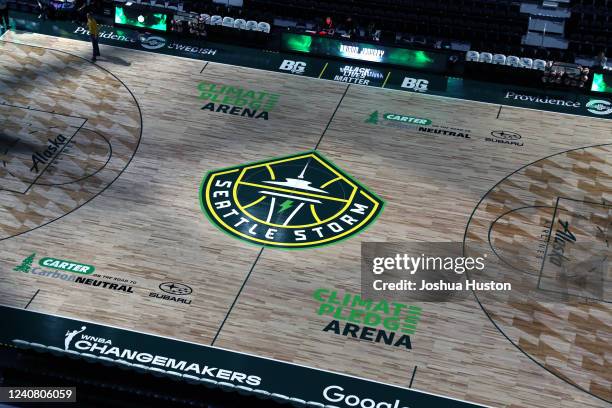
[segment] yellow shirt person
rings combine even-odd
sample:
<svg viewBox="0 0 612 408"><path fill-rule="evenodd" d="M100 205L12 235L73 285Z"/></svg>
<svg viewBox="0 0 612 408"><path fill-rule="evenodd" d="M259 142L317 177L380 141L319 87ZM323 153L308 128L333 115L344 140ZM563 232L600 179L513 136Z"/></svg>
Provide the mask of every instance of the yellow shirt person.
<svg viewBox="0 0 612 408"><path fill-rule="evenodd" d="M100 56L98 41L99 30L98 25L91 13L87 13L87 24L91 39L93 48L93 53L92 62L95 62L97 57Z"/></svg>
<svg viewBox="0 0 612 408"><path fill-rule="evenodd" d="M97 37L99 33L98 25L97 23L91 14L88 14L87 20L87 24L90 35L96 36Z"/></svg>

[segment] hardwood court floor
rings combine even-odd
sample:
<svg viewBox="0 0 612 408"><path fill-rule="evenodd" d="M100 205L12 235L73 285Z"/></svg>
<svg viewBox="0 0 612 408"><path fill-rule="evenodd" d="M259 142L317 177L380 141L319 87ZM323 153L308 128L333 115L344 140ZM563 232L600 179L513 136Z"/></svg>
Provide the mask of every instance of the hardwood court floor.
<svg viewBox="0 0 612 408"><path fill-rule="evenodd" d="M515 108L365 87L102 46L98 67L76 56L89 57L90 44L38 35L8 33L0 44L0 119L4 122L2 145L13 146L15 135L28 134L27 127L78 129L64 159L35 179L3 169L0 216L2 277L0 289L3 304L24 308L38 290L29 309L134 329L368 378L408 387L415 366L419 367L412 386L416 389L499 407L605 407L612 398L612 314L609 270L602 271L603 289L594 291L595 301L560 304L529 292L539 238L558 208L582 222L579 233L597 243L589 225L608 227L612 193L610 148L612 125L610 121ZM298 251L264 250L219 232L204 216L198 202L198 185L207 171L310 150L315 148L386 201L385 211L366 232L334 245ZM321 287L352 293L360 293L360 242L463 242L466 233L466 251L495 251L515 263L509 269L500 261L488 272L514 282L518 296L480 295L481 307L472 295L454 303L411 302L424 310L409 351L321 331L329 321L318 315L312 292ZM268 121L202 110L197 86L202 80L281 95ZM98 274L131 282L134 294L111 291L46 276L13 272L13 268L32 253L94 265ZM433 126L461 129L466 138L365 122L377 110L431 119ZM179 304L148 296L163 282L182 282L194 289L190 304ZM522 147L485 141L497 130L521 134ZM22 169L30 153L5 154L4 161ZM567 197L602 205L556 203L557 197ZM34 133L29 145L44 145L46 136ZM554 291L558 278L547 274L545 283ZM59 121L57 114L76 117Z"/></svg>

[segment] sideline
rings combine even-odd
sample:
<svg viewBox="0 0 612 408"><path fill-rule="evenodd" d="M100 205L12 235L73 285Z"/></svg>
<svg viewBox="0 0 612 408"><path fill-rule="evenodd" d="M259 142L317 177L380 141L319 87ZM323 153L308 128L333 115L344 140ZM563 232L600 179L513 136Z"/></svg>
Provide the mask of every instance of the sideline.
<svg viewBox="0 0 612 408"><path fill-rule="evenodd" d="M449 98L540 111L553 112L566 115L588 117L593 119L612 120L612 112L607 112L587 105L596 101L612 107L609 95L594 95L562 90L553 90L509 84L501 84L464 78L455 78L438 74L376 65L363 61L333 60L315 56L280 52L270 52L230 44L211 42L200 42L187 38L175 38L164 33L144 34L135 30L104 25L105 35L99 39L101 45L195 60L212 62L230 66L237 66L315 79L323 79L334 82L407 92L438 97ZM68 22L42 22L32 21L32 17L24 12L12 18L20 30L62 38L84 41L88 41L79 25ZM418 92L408 86L403 86L406 78L425 83L425 89ZM372 72L383 75L379 81L377 76L367 77ZM508 98L509 92L525 98ZM359 83L360 79L369 80L367 84Z"/></svg>
<svg viewBox="0 0 612 408"><path fill-rule="evenodd" d="M413 388L412 389L379 381L317 368L299 364L224 348L197 343L156 334L152 334L130 329L122 328L109 324L104 324L68 317L62 315L31 310L25 310L14 306L0 305L0 312L5 308L10 313L23 314L40 315L34 318L43 319L54 317L61 319L61 323L74 324L73 322L92 324L100 327L133 333L137 335L146 336L174 341L199 347L204 350L208 350L213 352L218 351L245 356L259 360L276 362L288 368L295 367L328 374L342 378L348 378L392 388L401 391L406 391L413 395L418 394L447 400L476 407L493 408L488 406L420 390ZM0 344L5 340L7 344L13 343L27 347L37 348L43 350L62 352L80 356L108 361L107 357L100 357L87 353L82 353L70 350L66 351L53 346L44 345L39 341L34 342L18 338L5 339L1 337L12 337L12 334L4 333L0 335ZM225 382L215 382L220 387L231 385L238 391L243 390L256 394L269 391L255 388L247 389L251 387L238 386ZM271 393L270 396L278 396L282 395L293 402L305 401L299 397L288 397L282 394ZM141 365L133 365L137 368L152 369L159 372L160 370ZM121 360L112 360L117 364L126 364ZM390 396L390 398L399 399L401 395ZM423 405L428 408L436 405ZM57 329L58 333L63 333L63 330ZM433 404L440 401L428 401ZM413 402L410 406L416 407ZM385 389L385 394L390 391Z"/></svg>

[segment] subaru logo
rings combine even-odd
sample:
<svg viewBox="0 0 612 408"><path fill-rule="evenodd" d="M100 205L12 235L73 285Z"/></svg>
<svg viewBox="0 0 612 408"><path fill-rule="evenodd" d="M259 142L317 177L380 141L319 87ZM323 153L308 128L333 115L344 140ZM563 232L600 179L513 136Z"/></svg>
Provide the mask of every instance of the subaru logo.
<svg viewBox="0 0 612 408"><path fill-rule="evenodd" d="M186 285L179 283L170 282L166 282L159 285L159 289L167 293L175 295L188 295L192 293L192 288Z"/></svg>
<svg viewBox="0 0 612 408"><path fill-rule="evenodd" d="M497 131L493 131L489 134L494 137L498 139L505 140L516 140L521 139L521 135L517 133L513 132L510 132L498 130Z"/></svg>

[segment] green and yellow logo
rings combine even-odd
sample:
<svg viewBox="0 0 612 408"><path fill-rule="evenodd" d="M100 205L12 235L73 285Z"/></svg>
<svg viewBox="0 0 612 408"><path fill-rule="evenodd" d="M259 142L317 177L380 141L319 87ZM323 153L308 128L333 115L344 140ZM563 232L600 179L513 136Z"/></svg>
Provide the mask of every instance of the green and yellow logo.
<svg viewBox="0 0 612 408"><path fill-rule="evenodd" d="M39 265L44 267L48 267L54 269L71 272L88 275L93 273L95 269L93 266L79 263L73 261L69 261L58 259L46 257L39 260Z"/></svg>
<svg viewBox="0 0 612 408"><path fill-rule="evenodd" d="M369 115L368 119L365 120L366 123L378 124L379 122L379 113L378 111L374 111Z"/></svg>
<svg viewBox="0 0 612 408"><path fill-rule="evenodd" d="M397 302L391 302L383 299L376 301L365 298L361 295L348 293L341 294L338 290L321 288L314 292L313 297L320 305L316 314L332 320L323 329L323 331L367 341L384 344L407 349L412 349L411 335L416 332L417 325L421 318L422 308Z"/></svg>
<svg viewBox="0 0 612 408"><path fill-rule="evenodd" d="M399 122L403 124L416 125L429 125L433 122L430 119L414 117L415 116L404 115L392 113L384 113L381 118L386 121ZM373 111L365 121L365 123L379 124L379 117L380 115L378 111Z"/></svg>
<svg viewBox="0 0 612 408"><path fill-rule="evenodd" d="M39 265L43 267L86 275L92 274L95 270L94 266L78 263L73 261L69 261L47 257L39 259ZM33 262L36 256L36 253L34 253L24 259L21 264L15 267L14 271L29 273Z"/></svg>
<svg viewBox="0 0 612 408"><path fill-rule="evenodd" d="M372 223L383 209L385 202L315 151L284 157L209 172L202 181L200 195L202 209L214 225L233 236L255 244L283 248L303 248L329 244L355 235Z"/></svg>
<svg viewBox="0 0 612 408"><path fill-rule="evenodd" d="M281 95L262 91L254 90L241 87L209 82L201 82L198 84L199 98L208 102L201 109L213 112L222 113L250 118L269 120L269 114L277 105Z"/></svg>

